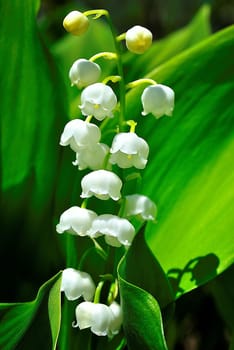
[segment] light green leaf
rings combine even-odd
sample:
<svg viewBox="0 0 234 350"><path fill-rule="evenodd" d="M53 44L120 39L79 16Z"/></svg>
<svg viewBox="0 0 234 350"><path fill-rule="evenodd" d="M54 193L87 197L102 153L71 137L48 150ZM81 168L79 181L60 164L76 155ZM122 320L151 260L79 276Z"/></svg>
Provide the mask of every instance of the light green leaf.
<svg viewBox="0 0 234 350"><path fill-rule="evenodd" d="M22 303L6 303L0 304L0 346L1 350L12 350L17 349L27 349L25 348L41 349L45 348L50 349L51 337L49 330L48 307L48 297L52 288L52 295L54 292L54 286L58 286L58 281L59 273L44 284L39 290L37 296L33 301ZM50 311L52 306L50 298ZM53 323L55 323L55 317L53 317Z"/></svg>
<svg viewBox="0 0 234 350"><path fill-rule="evenodd" d="M59 278L56 282L51 289L49 294L48 307L49 317L51 330L52 338L52 350L56 350L56 347L60 330L61 318L61 290L60 292L61 286L61 278Z"/></svg>
<svg viewBox="0 0 234 350"><path fill-rule="evenodd" d="M144 172L141 191L153 199L158 205L159 212L157 224L150 224L147 229L147 242L153 253L163 267L173 278L173 282L178 284L182 292L188 291L214 277L228 267L234 260L234 252L233 229L234 225L233 206L233 185L234 177L233 160L234 148L233 87L234 27L232 26L212 36L208 39L170 60L153 71L149 76L161 83L168 85L175 90L176 102L173 118L164 117L157 121L152 115L145 117L138 117L138 125L137 132L149 142L151 151L148 164ZM142 89L135 89L129 93L127 104L127 115L129 119L139 116L142 110L140 99Z"/></svg>

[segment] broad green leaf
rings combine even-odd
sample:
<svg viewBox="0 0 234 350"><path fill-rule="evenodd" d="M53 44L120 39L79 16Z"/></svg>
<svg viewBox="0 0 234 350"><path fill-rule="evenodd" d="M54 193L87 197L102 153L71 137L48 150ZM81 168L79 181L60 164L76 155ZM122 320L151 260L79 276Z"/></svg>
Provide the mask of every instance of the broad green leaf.
<svg viewBox="0 0 234 350"><path fill-rule="evenodd" d="M132 119L134 115L138 121L137 132L147 140L151 150L148 165L144 171L141 191L157 203L159 212L157 224L150 224L146 231L147 242L154 255L162 266L179 286L181 292L189 291L197 285L201 285L227 268L234 260L234 254L233 229L234 225L233 206L233 186L234 176L233 161L234 147L233 88L234 26L216 33L208 39L170 60L153 71L149 76L161 83L171 86L175 90L176 102L173 118L164 117L157 121L151 114L146 117L140 117L141 107L140 96L143 88L132 90L129 94L127 101L127 118Z"/></svg>
<svg viewBox="0 0 234 350"><path fill-rule="evenodd" d="M151 49L142 55L137 56L132 54L126 54L125 61L127 76L127 80L136 79L142 77L149 73L153 69L161 64L174 57L185 50L200 42L204 39L209 36L211 32L210 23L210 6L205 3L200 9L190 23L183 28L176 31L164 38L159 40L156 37ZM134 64L131 63L134 59Z"/></svg>
<svg viewBox="0 0 234 350"><path fill-rule="evenodd" d="M70 202L76 172L68 174L71 181L65 183L64 179L67 175L65 166L61 177L58 170L63 164L64 156L59 145L60 134L68 118L65 113L66 97L64 86L57 69L48 51L42 42L36 24L36 18L39 5L39 0L8 1L0 0L0 11L2 15L1 28L1 95L0 99L1 117L0 134L1 144L0 149L1 171L1 221L2 225L1 242L1 259L18 262L13 265L14 271L9 266L4 277L6 289L10 293L17 293L18 286L14 280L8 277L13 273L17 276L17 281L24 285L31 284L31 280L36 280L36 287L32 286L33 291L50 275L52 268L57 269L59 262L59 251L56 233L52 224L55 203L54 196L55 190L63 199L62 206ZM6 300L11 300L7 294ZM21 258L27 255L27 259ZM31 272L29 267L30 260Z"/></svg>
<svg viewBox="0 0 234 350"><path fill-rule="evenodd" d="M0 304L0 346L1 350L26 349L26 348L41 349L45 348L50 349L51 339L48 312L48 298L52 290L53 295L53 288L57 285L57 281L60 274L57 274L43 285L39 290L37 296L33 301L22 303L11 303L13 304L6 303ZM50 300L50 312L52 311L51 298ZM55 322L55 316L53 317L53 323ZM53 311L58 311L58 307Z"/></svg>
<svg viewBox="0 0 234 350"><path fill-rule="evenodd" d="M165 341L160 308L155 298L151 294L119 277L121 300L124 318L123 324L129 350L166 350L167 346Z"/></svg>

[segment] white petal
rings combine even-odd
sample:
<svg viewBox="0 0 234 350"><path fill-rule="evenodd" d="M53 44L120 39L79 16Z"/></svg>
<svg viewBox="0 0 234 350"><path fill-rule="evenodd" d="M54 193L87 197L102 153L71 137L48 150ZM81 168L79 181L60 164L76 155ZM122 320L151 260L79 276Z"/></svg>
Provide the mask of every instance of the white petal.
<svg viewBox="0 0 234 350"><path fill-rule="evenodd" d="M149 147L146 141L142 138L138 137L135 133L130 132L128 133L119 133L114 137L110 151L112 154L110 158L110 163L115 164L122 168L128 168L133 166L139 169L143 169L146 165L149 152Z"/></svg>
<svg viewBox="0 0 234 350"><path fill-rule="evenodd" d="M103 166L106 157L109 151L109 147L106 145L102 143L97 143L91 148L83 148L79 150L80 151L76 153L76 161L72 163L75 165L78 165L79 170L83 170L84 169L89 168L93 170L101 169Z"/></svg>
<svg viewBox="0 0 234 350"><path fill-rule="evenodd" d="M81 296L83 296L85 300L89 301L93 299L94 294L95 290L95 285L91 277L88 273L81 271L76 270L72 268L68 268L63 271L62 275L61 292L62 290L65 294L68 300L75 300L79 298Z"/></svg>
<svg viewBox="0 0 234 350"><path fill-rule="evenodd" d="M97 82L100 76L101 72L100 66L97 64L88 60L84 59L79 59L75 61L70 69L69 73L69 77L71 81L72 85L76 85L80 88L87 86L96 82Z"/></svg>
<svg viewBox="0 0 234 350"><path fill-rule="evenodd" d="M76 206L73 206L67 210L60 216L60 220L56 227L56 231L59 233L63 233L65 231L70 231L81 236L83 236L87 235L87 232L91 226L92 222L97 215L96 213L90 210Z"/></svg>
<svg viewBox="0 0 234 350"><path fill-rule="evenodd" d="M138 215L144 220L155 220L155 218L157 214L157 208L154 202L151 200L146 196L137 194L132 194L134 195L129 195L125 197L124 217L125 216L129 216Z"/></svg>
<svg viewBox="0 0 234 350"><path fill-rule="evenodd" d="M116 107L117 101L116 95L110 87L102 83L96 83L91 85L90 85L84 89L81 95L81 105L79 106L83 115L90 115L94 116L97 120L102 120L106 117L112 117L114 108Z"/></svg>
<svg viewBox="0 0 234 350"><path fill-rule="evenodd" d="M113 315L109 328L110 332L114 335L119 333L120 328L123 322L123 315L121 306L116 302L114 301L109 307Z"/></svg>
<svg viewBox="0 0 234 350"><path fill-rule="evenodd" d="M81 329L89 328L90 327L92 332L97 335L100 336L104 336L108 334L109 326L111 321L112 315L111 311L107 305L99 303L97 304L89 302L83 302L78 305L75 312L76 314L76 320L77 322L75 326L77 326Z"/></svg>
<svg viewBox="0 0 234 350"><path fill-rule="evenodd" d="M97 125L90 123L84 121L79 119L74 119L66 124L60 140L60 145L64 146L69 145L76 152L77 152L82 148L86 147L91 148L94 144L98 143L101 137L101 132Z"/></svg>
<svg viewBox="0 0 234 350"><path fill-rule="evenodd" d="M129 246L132 242L135 235L135 230L132 224L127 220L114 215L108 214L104 214L98 216L93 222L91 227L88 233L91 236L100 233L105 235L105 239L107 243L113 246L117 247L121 245Z"/></svg>
<svg viewBox="0 0 234 350"><path fill-rule="evenodd" d="M145 115L149 113L151 113L158 118L159 118L164 115L171 116L174 108L174 91L169 87L164 85L158 84L157 85L153 85L146 88L143 92L141 98L143 106L143 110L142 114Z"/></svg>
<svg viewBox="0 0 234 350"><path fill-rule="evenodd" d="M114 173L106 170L97 170L88 174L82 178L81 183L82 191L81 198L88 198L92 196L95 196L100 199L106 200L110 198L114 200L118 200L121 196L120 191L122 186L122 182L118 176Z"/></svg>

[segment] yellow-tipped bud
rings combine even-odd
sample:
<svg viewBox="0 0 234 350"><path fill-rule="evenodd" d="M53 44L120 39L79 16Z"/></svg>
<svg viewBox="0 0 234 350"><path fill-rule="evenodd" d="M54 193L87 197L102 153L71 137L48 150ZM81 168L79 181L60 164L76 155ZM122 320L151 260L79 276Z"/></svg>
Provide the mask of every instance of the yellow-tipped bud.
<svg viewBox="0 0 234 350"><path fill-rule="evenodd" d="M71 33L71 34L79 36L86 32L89 26L89 21L87 17L82 13L78 11L72 11L64 18L63 22L63 26L67 32Z"/></svg>
<svg viewBox="0 0 234 350"><path fill-rule="evenodd" d="M126 41L126 45L129 51L130 51L137 54L141 54L143 53L151 46L152 42L152 33L147 29L141 26L137 25L127 31L125 37Z"/></svg>

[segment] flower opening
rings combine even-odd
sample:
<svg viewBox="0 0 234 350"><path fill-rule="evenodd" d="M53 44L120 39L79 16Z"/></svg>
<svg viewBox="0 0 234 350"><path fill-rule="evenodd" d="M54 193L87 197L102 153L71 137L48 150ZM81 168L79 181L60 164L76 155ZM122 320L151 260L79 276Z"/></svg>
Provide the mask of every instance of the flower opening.
<svg viewBox="0 0 234 350"><path fill-rule="evenodd" d="M143 110L142 115L146 115L150 113L152 113L156 118L160 118L164 115L171 116L174 108L174 91L169 87L164 85L158 84L156 85L152 85L145 88L143 92L141 97L143 108Z"/></svg>
<svg viewBox="0 0 234 350"><path fill-rule="evenodd" d="M133 166L139 169L145 168L147 162L147 158L149 153L149 147L145 140L139 137L133 132L127 133L119 133L114 137L110 151L111 155L110 159L110 163L115 164L122 168L129 168Z"/></svg>
<svg viewBox="0 0 234 350"><path fill-rule="evenodd" d="M97 120L101 121L106 117L113 117L113 111L117 103L117 99L115 94L112 89L108 86L102 83L97 83L90 85L84 89L81 95L81 105L79 106L83 115L90 115L94 116Z"/></svg>

